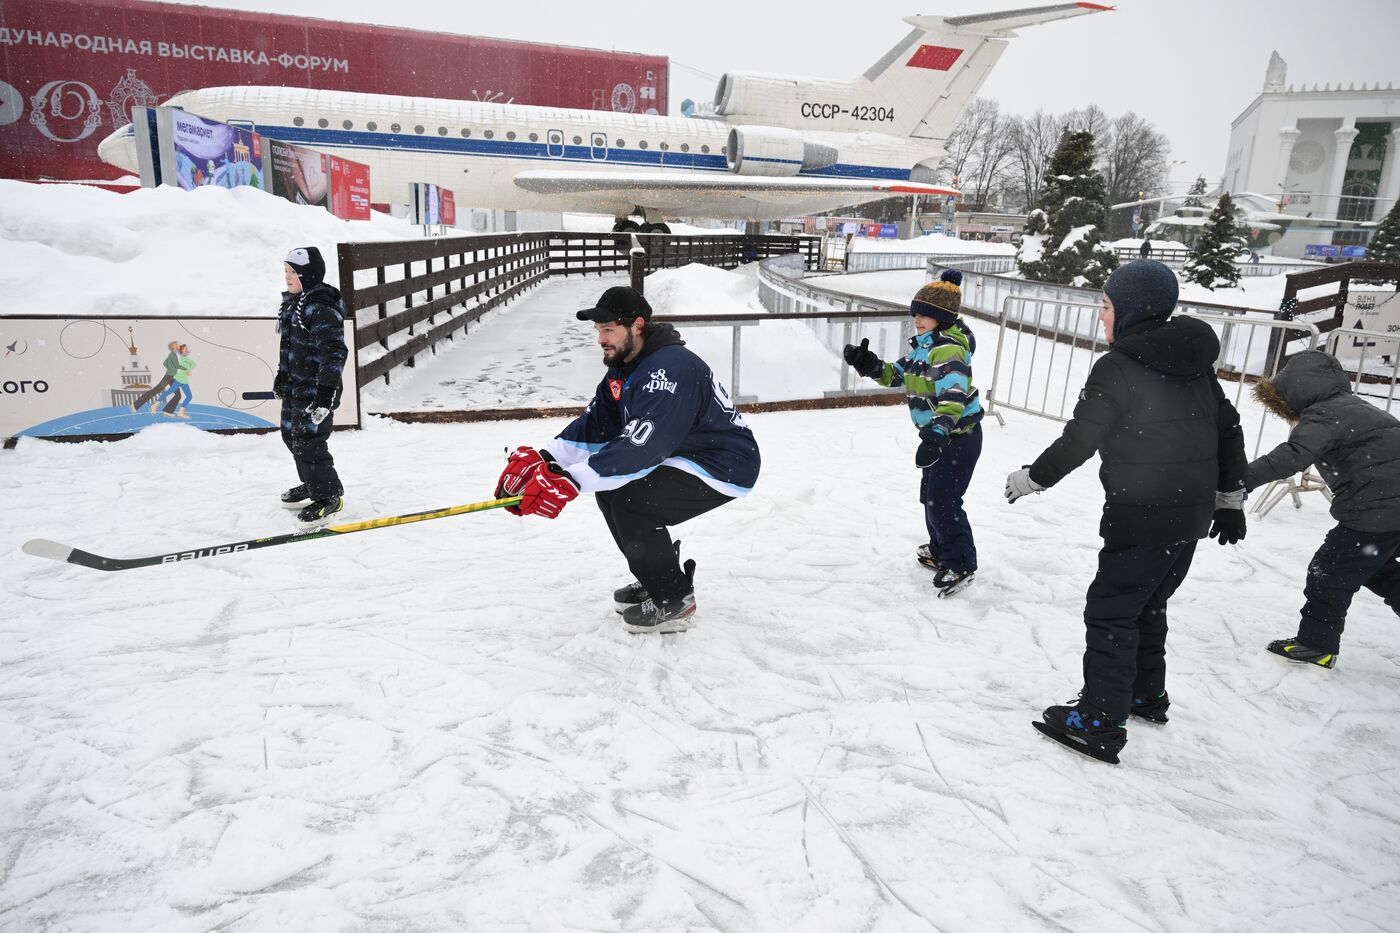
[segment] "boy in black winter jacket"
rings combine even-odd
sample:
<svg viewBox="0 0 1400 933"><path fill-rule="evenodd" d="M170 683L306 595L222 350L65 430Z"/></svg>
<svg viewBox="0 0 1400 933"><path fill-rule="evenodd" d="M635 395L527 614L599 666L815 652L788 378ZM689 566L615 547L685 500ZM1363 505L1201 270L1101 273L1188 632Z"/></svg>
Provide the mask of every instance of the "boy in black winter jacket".
<svg viewBox="0 0 1400 933"><path fill-rule="evenodd" d="M1075 704L1049 707L1036 727L1074 749L1114 763L1126 740L1126 721L1130 713L1164 724L1169 701L1165 689L1166 604L1188 572L1198 540L1208 533L1225 545L1244 538L1243 485L1246 461L1238 413L1225 397L1214 372L1220 344L1211 327L1186 316L1168 320L1179 294L1175 275L1161 262L1139 259L1118 268L1105 283L1102 317L1110 349L1093 366L1065 432L1031 465L1007 477L1007 501L1050 487L1098 451L1106 499L1099 532L1104 540L1096 576L1087 593L1083 692Z"/></svg>
<svg viewBox="0 0 1400 933"><path fill-rule="evenodd" d="M324 282L325 263L317 247L294 248L283 261L287 291L283 293L278 320L280 336L279 367L273 384L273 394L282 400L281 435L293 457L301 483L281 495L282 508L299 510L298 518L302 531L323 527L343 508L343 488L328 448L334 410L339 404L342 388L341 373L348 355L343 332L344 306L338 290Z"/></svg>
<svg viewBox="0 0 1400 933"><path fill-rule="evenodd" d="M1287 441L1247 466L1246 484L1250 490L1317 465L1332 494L1331 514L1337 521L1308 566L1298 637L1273 641L1267 650L1294 661L1334 667L1345 620L1353 595L1365 585L1400 616L1400 420L1354 394L1348 377L1336 359L1318 351L1307 351L1293 358L1274 378L1261 380L1254 389L1254 397L1274 413L1295 425Z"/></svg>

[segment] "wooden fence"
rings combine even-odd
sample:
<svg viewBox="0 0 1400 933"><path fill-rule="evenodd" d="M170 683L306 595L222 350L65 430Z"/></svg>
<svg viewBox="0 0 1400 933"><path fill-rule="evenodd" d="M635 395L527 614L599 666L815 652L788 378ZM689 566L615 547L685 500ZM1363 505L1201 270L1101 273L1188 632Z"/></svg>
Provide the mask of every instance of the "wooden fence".
<svg viewBox="0 0 1400 933"><path fill-rule="evenodd" d="M402 365L412 367L418 354L435 351L438 340L450 339L488 312L554 275L633 273L635 282L648 271L696 263L732 268L741 264L795 252L801 254L808 269L817 268L821 238L777 236L705 236L553 232L447 237L372 243L343 243L337 247L341 287L348 313L355 318L358 355L372 358L357 360L359 382L362 386ZM629 255L634 236L643 249L634 262Z"/></svg>

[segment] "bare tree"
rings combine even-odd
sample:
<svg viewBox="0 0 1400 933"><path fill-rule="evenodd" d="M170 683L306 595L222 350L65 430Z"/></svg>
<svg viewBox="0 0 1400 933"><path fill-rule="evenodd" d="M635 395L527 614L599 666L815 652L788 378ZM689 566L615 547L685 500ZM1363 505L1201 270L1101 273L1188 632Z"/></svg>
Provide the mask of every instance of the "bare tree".
<svg viewBox="0 0 1400 933"><path fill-rule="evenodd" d="M1102 136L1098 140L1097 165L1104 178L1109 204L1137 200L1140 195L1155 195L1165 186L1167 160L1170 150L1168 140L1145 119L1130 111L1111 120ZM1111 212L1109 220L1110 234L1116 236L1128 235L1131 221L1130 211Z"/></svg>
<svg viewBox="0 0 1400 933"><path fill-rule="evenodd" d="M1038 109L1034 114L1028 117L1012 118L1010 129L1012 148L1011 160L1013 177L1010 186L1014 192L1014 197L1028 210L1039 201L1044 172L1057 145L1063 129L1063 119Z"/></svg>
<svg viewBox="0 0 1400 933"><path fill-rule="evenodd" d="M951 179L958 179L960 183L969 163L985 136L994 131L1001 119L998 102L990 99L979 97L974 99L964 112L946 141L946 154L940 165L940 169L946 172Z"/></svg>
<svg viewBox="0 0 1400 933"><path fill-rule="evenodd" d="M1070 111L1061 118L1062 124L1062 132L1087 132L1094 136L1096 143L1096 154L1103 136L1111 121L1105 112L1097 104L1092 104L1087 107Z"/></svg>

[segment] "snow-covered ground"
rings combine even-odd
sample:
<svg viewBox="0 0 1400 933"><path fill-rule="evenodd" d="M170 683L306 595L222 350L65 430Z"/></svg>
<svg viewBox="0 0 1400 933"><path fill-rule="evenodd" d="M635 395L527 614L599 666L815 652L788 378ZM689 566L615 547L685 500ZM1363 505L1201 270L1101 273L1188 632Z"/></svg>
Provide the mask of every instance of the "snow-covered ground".
<svg viewBox="0 0 1400 933"><path fill-rule="evenodd" d="M1029 719L1079 689L1082 593L1093 569L1100 495L1092 463L1046 494L1006 506L1001 480L1056 435L1056 425L1023 414L987 428L986 452L967 498L983 564L977 585L941 602L911 553L923 534L908 417L895 408L753 416L765 469L756 493L678 529L698 565L699 625L683 636L627 636L610 606L626 571L587 495L552 523L493 512L193 563L112 574L38 561L18 552L23 539L41 535L119 556L288 531L274 495L294 478L276 436L219 437L168 425L115 444L61 445L26 439L4 456L0 634L0 928L22 930L930 930L1391 930L1399 906L1400 728L1393 689L1400 661L1391 616L1371 593L1358 595L1336 671L1292 667L1262 651L1267 640L1293 632L1304 565L1329 523L1320 496L1254 523L1243 547L1202 544L1191 576L1172 604L1170 725L1134 724L1118 769L1072 755L1033 732ZM411 426L371 419L365 431L338 433L332 446L348 485L349 519L488 498L506 446L543 440L559 425L541 422Z"/></svg>

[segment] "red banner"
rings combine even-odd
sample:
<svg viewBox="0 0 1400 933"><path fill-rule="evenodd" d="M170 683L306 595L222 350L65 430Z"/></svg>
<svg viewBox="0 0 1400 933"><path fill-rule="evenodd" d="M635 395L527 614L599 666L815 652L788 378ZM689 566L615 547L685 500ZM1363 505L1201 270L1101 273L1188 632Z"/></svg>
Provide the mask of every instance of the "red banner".
<svg viewBox="0 0 1400 933"><path fill-rule="evenodd" d="M456 222L455 203L454 194L451 190L440 189L440 216L442 224L448 226L455 226Z"/></svg>
<svg viewBox="0 0 1400 933"><path fill-rule="evenodd" d="M330 210L337 217L353 220L370 220L370 171L367 165L332 156L326 156L330 181Z"/></svg>
<svg viewBox="0 0 1400 933"><path fill-rule="evenodd" d="M130 107L159 104L183 90L217 86L262 85L643 113L667 112L667 58L573 48L137 0L0 0L0 178L114 179L122 172L97 158L97 144L130 121Z"/></svg>

